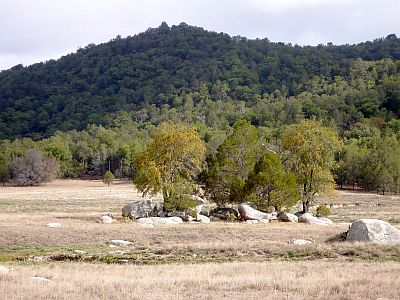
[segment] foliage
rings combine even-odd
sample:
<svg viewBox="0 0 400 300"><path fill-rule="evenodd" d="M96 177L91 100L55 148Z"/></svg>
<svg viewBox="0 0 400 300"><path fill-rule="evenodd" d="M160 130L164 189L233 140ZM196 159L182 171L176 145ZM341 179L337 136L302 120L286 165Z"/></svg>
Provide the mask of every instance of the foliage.
<svg viewBox="0 0 400 300"><path fill-rule="evenodd" d="M229 135L218 148L216 155L208 157L207 161L208 167L208 171L205 177L206 187L206 192L217 205L222 206L227 203L237 203L243 201L245 197L243 188L248 176L261 152L261 150L258 133L256 128L248 122L244 120L239 120L234 124L232 134Z"/></svg>
<svg viewBox="0 0 400 300"><path fill-rule="evenodd" d="M194 206L194 202L188 200L188 197L193 194L196 188L194 180L200 171L205 152L204 142L199 138L198 134L194 128L186 125L181 124L163 123L158 127L153 136L151 141L145 151L139 153L136 157L135 162L138 168L137 176L134 178L134 182L139 190L145 195L149 193L153 195L162 192L164 200L164 205L167 210L184 209Z"/></svg>
<svg viewBox="0 0 400 300"><path fill-rule="evenodd" d="M111 183L113 183L115 179L115 177L113 173L109 170L107 170L103 176L102 180L104 184L107 184L108 186L109 187Z"/></svg>
<svg viewBox="0 0 400 300"><path fill-rule="evenodd" d="M317 217L326 217L330 215L331 213L331 212L330 208L324 205L319 205L316 210L316 213Z"/></svg>
<svg viewBox="0 0 400 300"><path fill-rule="evenodd" d="M28 149L23 156L15 158L12 162L12 167L13 179L16 184L21 186L36 185L45 182L52 181L59 169L58 163L53 159L49 159L44 156L43 152L35 149Z"/></svg>
<svg viewBox="0 0 400 300"><path fill-rule="evenodd" d="M10 172L9 167L5 162L0 159L0 181L3 185L4 186L6 182L8 182L10 178Z"/></svg>
<svg viewBox="0 0 400 300"><path fill-rule="evenodd" d="M296 183L296 179L294 175L285 171L283 165L280 161L278 155L270 151L266 153L258 160L248 178L245 185L245 190L250 201L255 202L260 209L266 210L270 207L274 207L275 211L281 211L283 207L289 208L296 204L299 200L299 191Z"/></svg>
<svg viewBox="0 0 400 300"><path fill-rule="evenodd" d="M313 120L304 120L299 124L290 126L285 133L283 139L283 148L287 153L286 163L288 167L296 176L297 182L300 186L304 212L308 212L308 207L317 193L322 194L326 194L330 192L334 189L334 180L332 170L336 166L335 153L341 148L342 144L336 132L328 127L324 127L320 122Z"/></svg>

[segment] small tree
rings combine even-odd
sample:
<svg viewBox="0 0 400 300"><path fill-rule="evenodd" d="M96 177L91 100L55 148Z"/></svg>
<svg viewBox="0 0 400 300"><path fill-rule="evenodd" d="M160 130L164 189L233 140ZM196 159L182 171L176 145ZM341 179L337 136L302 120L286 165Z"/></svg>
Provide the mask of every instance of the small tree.
<svg viewBox="0 0 400 300"><path fill-rule="evenodd" d="M205 145L194 128L181 124L163 123L157 129L147 149L137 155L135 159L135 163L138 169L134 181L137 187L144 195L162 193L164 200L164 206L167 211L178 210L184 210L195 205L195 203L190 197L196 189L195 178L199 174L205 151Z"/></svg>
<svg viewBox="0 0 400 300"><path fill-rule="evenodd" d="M303 212L308 212L308 208L317 193L324 194L328 194L334 190L334 181L332 171L336 165L335 154L341 147L342 143L339 139L338 134L332 129L323 126L320 122L313 120L304 120L299 124L289 127L285 133L283 139L283 147L288 155L287 160L288 167L296 176L297 181L301 189L301 196L303 204Z"/></svg>
<svg viewBox="0 0 400 300"><path fill-rule="evenodd" d="M104 184L107 184L108 186L109 187L111 183L113 183L115 179L115 177L113 173L109 170L107 170L103 176L102 180Z"/></svg>
<svg viewBox="0 0 400 300"><path fill-rule="evenodd" d="M4 186L6 182L8 182L10 178L10 172L9 168L4 162L0 161L0 181L3 185Z"/></svg>
<svg viewBox="0 0 400 300"><path fill-rule="evenodd" d="M285 172L283 165L276 154L272 152L266 152L255 165L246 182L245 187L249 200L256 203L260 208L266 210L270 207L274 207L275 211L281 211L283 207L290 208L298 202L300 198L295 176L289 172Z"/></svg>

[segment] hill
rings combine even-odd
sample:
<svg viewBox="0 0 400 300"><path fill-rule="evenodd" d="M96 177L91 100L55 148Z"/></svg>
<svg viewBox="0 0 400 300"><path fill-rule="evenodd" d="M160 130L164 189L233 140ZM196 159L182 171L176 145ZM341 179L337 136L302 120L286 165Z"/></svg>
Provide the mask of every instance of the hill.
<svg viewBox="0 0 400 300"><path fill-rule="evenodd" d="M28 136L37 139L50 136L57 130L85 129L88 124L111 125L114 119L122 114L129 117L139 124L157 124L164 119L176 119L194 123L199 122L214 128L222 128L239 117L250 119L254 124L268 127L295 122L300 118L312 116L331 119L343 130L363 118L378 117L389 119L398 116L400 111L399 63L400 57L400 40L394 35L361 44L336 46L331 44L313 47L271 42L267 39L250 40L243 37L231 37L227 34L212 32L185 24L170 27L165 22L158 27L131 37L123 38L117 37L107 43L88 46L61 58L25 67L19 65L0 73L0 139Z"/></svg>

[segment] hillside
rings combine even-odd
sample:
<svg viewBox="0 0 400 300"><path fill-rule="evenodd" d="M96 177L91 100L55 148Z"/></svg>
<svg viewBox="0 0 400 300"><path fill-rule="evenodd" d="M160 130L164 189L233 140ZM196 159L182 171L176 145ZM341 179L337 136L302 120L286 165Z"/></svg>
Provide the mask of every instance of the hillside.
<svg viewBox="0 0 400 300"><path fill-rule="evenodd" d="M88 124L111 125L116 117L127 112L129 117L139 124L156 124L165 119L181 120L193 123L203 123L214 128L221 128L241 117L249 119L256 125L272 127L295 122L300 118L313 116L324 119L330 119L343 131L362 118L379 117L389 120L400 115L400 86L399 81L400 40L394 35L361 44L336 46L331 44L312 47L270 42L266 39L249 40L243 37L231 37L227 34L212 32L185 24L170 27L164 23L159 27L131 37L123 38L118 37L107 43L88 46L59 59L24 67L19 65L0 73L0 139L28 136L37 139L49 136L58 130L84 129Z"/></svg>

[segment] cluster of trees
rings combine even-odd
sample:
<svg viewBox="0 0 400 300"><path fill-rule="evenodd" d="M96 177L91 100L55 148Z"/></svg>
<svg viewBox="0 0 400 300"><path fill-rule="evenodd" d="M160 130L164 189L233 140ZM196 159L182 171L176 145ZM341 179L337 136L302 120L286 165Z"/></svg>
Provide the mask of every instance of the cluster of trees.
<svg viewBox="0 0 400 300"><path fill-rule="evenodd" d="M291 207L301 199L303 203L303 211L307 211L316 194L329 193L333 188L333 176L331 171L335 165L334 157L341 147L341 143L336 132L313 120L307 120L286 129L282 138L283 150L280 154L266 147L259 135L256 127L244 120L240 120L234 124L232 133L225 138L214 154L209 154L206 160L206 165L202 166L205 155L205 145L194 128L184 125L164 124L158 129L148 147L136 156L138 173L134 180L137 186L144 194L163 192L166 210L184 210L193 207L192 196L202 183L209 198L220 206L230 203L249 201L256 203L259 208L266 210L271 209L280 210Z"/></svg>
<svg viewBox="0 0 400 300"><path fill-rule="evenodd" d="M53 135L56 131L83 130L90 124L113 126L112 122L122 111L141 126L156 125L166 120L198 123L223 130L237 120L244 118L257 125L271 127L297 123L304 117L314 117L330 120L343 130L363 118L378 117L389 119L399 115L400 104L399 76L400 40L392 34L386 38L354 45L335 46L331 44L312 47L270 42L266 39L251 40L241 37L231 37L226 34L211 32L184 24L170 27L164 23L159 27L131 37L123 38L118 37L108 43L88 46L62 58L26 67L19 65L0 73L0 138L30 137L36 140Z"/></svg>

